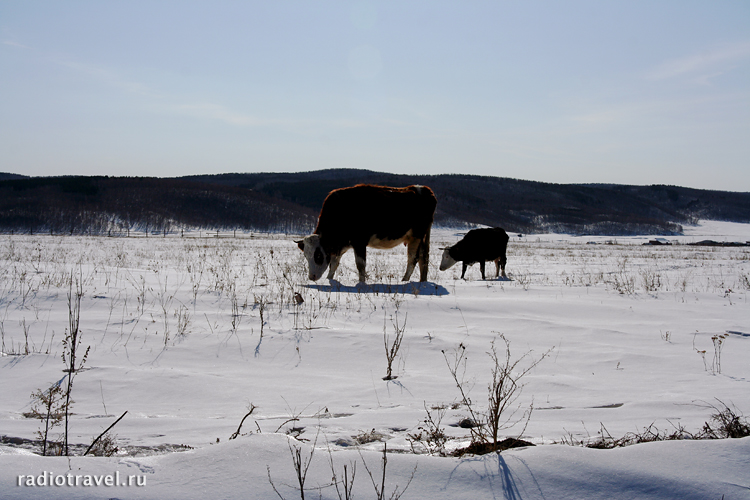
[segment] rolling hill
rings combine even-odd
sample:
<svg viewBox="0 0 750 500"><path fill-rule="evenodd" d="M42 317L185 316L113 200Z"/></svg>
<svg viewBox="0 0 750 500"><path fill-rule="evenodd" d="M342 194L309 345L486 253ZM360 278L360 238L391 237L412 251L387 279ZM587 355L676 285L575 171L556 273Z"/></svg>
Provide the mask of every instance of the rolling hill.
<svg viewBox="0 0 750 500"><path fill-rule="evenodd" d="M703 219L750 222L750 193L702 190L665 185L637 186L601 184L555 184L496 177L455 174L433 175L402 175L351 169L332 169L297 173L234 173L173 178L92 176L28 177L0 172L0 232L107 234L133 231L172 232L184 229L278 231L292 233L311 232L324 198L331 190L360 183L372 183L397 186L420 184L431 186L438 198L436 224L440 226L465 227L476 225L499 226L514 232L562 232L576 234L680 234L684 225Z"/></svg>

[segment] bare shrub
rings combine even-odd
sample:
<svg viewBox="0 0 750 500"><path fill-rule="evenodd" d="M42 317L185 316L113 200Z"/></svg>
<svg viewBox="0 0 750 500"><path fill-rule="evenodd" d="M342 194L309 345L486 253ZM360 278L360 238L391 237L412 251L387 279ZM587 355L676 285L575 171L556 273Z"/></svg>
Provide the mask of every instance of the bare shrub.
<svg viewBox="0 0 750 500"><path fill-rule="evenodd" d="M170 331L169 316L168 312L177 290L173 293L168 293L168 276L166 276L163 286L160 281L160 290L157 296L162 312L163 323L164 343L166 348L170 338Z"/></svg>
<svg viewBox="0 0 750 500"><path fill-rule="evenodd" d="M136 294L137 304L138 310L141 316L145 313L146 292L151 289L146 285L145 277L143 275L139 275L139 281L133 276L129 274L128 279L134 289Z"/></svg>
<svg viewBox="0 0 750 500"><path fill-rule="evenodd" d="M72 388L75 376L85 363L91 347L87 347L82 357L78 357L81 348L80 319L81 300L83 296L83 289L82 280L71 274L70 286L68 294L69 328L63 341L63 350L62 359L66 366L67 378L67 385L64 391L65 402L63 407L65 412L64 443L63 453L67 456L69 455L69 426Z"/></svg>
<svg viewBox="0 0 750 500"><path fill-rule="evenodd" d="M737 407L731 408L723 402L717 399L717 405L710 404L707 406L715 411L710 420L703 425L702 434L705 438L713 439L734 438L741 438L750 436L750 424L742 413L738 412Z"/></svg>
<svg viewBox="0 0 750 500"><path fill-rule="evenodd" d="M397 356L403 340L406 323L406 318L405 316L404 321L400 326L398 320L398 313L397 311L394 318L392 318L392 322L395 332L395 336L392 343L389 344L389 338L386 330L385 319L384 320L383 334L384 344L387 362L387 372L383 380L392 380L398 377L392 374L393 370L392 366L394 361Z"/></svg>
<svg viewBox="0 0 750 500"><path fill-rule="evenodd" d="M619 260L616 271L609 273L607 283L614 287L620 294L626 294L631 295L635 293L635 277L627 271L629 263L627 257L624 257Z"/></svg>
<svg viewBox="0 0 750 500"><path fill-rule="evenodd" d="M362 431L357 435L353 437L354 441L359 445L367 444L372 442L383 441L387 437L383 434L378 432L373 428L372 430L368 431Z"/></svg>
<svg viewBox="0 0 750 500"><path fill-rule="evenodd" d="M24 349L23 354L26 355L30 354L29 341L29 325L26 324L26 318L24 317L22 321L23 322L19 322L19 326L21 326L24 334Z"/></svg>
<svg viewBox="0 0 750 500"><path fill-rule="evenodd" d="M618 438L613 437L602 423L596 438L576 440L572 435L563 439L560 443L599 449L609 449L651 442L690 439L718 439L741 438L750 436L750 424L744 416L735 407L731 408L723 402L717 399L717 404L708 404L704 407L714 410L709 421L705 422L702 428L694 433L689 432L681 425L672 424L673 430L659 430L654 423L646 427L640 432L630 432Z"/></svg>
<svg viewBox="0 0 750 500"><path fill-rule="evenodd" d="M339 500L352 500L354 497L352 492L356 475L356 461L350 461L349 466L345 465L343 467L342 479L339 478L335 468L331 451L329 447L329 460L332 476L332 483L335 488Z"/></svg>
<svg viewBox="0 0 750 500"><path fill-rule="evenodd" d="M240 311L241 306L240 305L235 291L233 289L231 297L231 330L232 334L236 334L242 320L242 314ZM261 318L263 314L263 311L261 311ZM261 333L262 331L262 325L261 327Z"/></svg>
<svg viewBox="0 0 750 500"><path fill-rule="evenodd" d="M304 456L302 452L302 446L295 443L293 444L290 438L288 445L291 457L296 480L296 486L287 485L298 491L300 495L301 500L305 500L305 485L309 468L315 453L315 446L317 443L318 434L316 434L315 440L311 447L309 455ZM274 491L281 500L285 499L278 490L271 476L270 466L267 466L267 473L269 481Z"/></svg>
<svg viewBox="0 0 750 500"><path fill-rule="evenodd" d="M739 281L740 287L746 290L750 290L750 274L746 273L740 273L739 276Z"/></svg>
<svg viewBox="0 0 750 500"><path fill-rule="evenodd" d="M695 351L700 355L701 355L704 367L704 371L708 371L708 367L706 359L706 350L702 350L698 349L695 345L695 340L698 334L697 330L693 337L693 341L692 346L694 351Z"/></svg>
<svg viewBox="0 0 750 500"><path fill-rule="evenodd" d="M370 478L378 500L383 500L387 498L391 500L398 500L405 493L412 481L416 473L417 468L416 464L407 483L403 488L399 490L399 485L395 486L390 496L386 496L387 458L387 444L384 443L381 461L381 476L376 480L375 476L368 466L363 456L362 457L363 464Z"/></svg>
<svg viewBox="0 0 750 500"><path fill-rule="evenodd" d="M596 449L610 449L644 443L660 441L664 441L688 439L692 439L696 436L686 431L681 425L673 426L673 430L660 430L652 423L640 432L630 432L619 438L614 438L605 427L602 423L597 437L592 440L588 440L580 443L586 447Z"/></svg>
<svg viewBox="0 0 750 500"><path fill-rule="evenodd" d="M714 355L712 363L712 371L714 374L721 373L721 352L724 342L728 336L728 334L721 334L712 336L712 341L714 349Z"/></svg>
<svg viewBox="0 0 750 500"><path fill-rule="evenodd" d="M531 350L514 361L511 356L510 344L503 334L499 334L497 338L492 340L490 351L487 353L492 361L491 378L488 384L488 403L485 411L477 410L468 395L470 388L465 380L466 359L465 346L460 344L451 361L443 350L444 357L461 396L461 402L469 413L469 425L465 426L470 429L472 441L467 449L459 450L459 454L466 453L486 453L518 445L519 438L511 438L501 443L498 438L501 431L513 427L519 423L523 423L523 427L518 436L522 435L533 411L533 402L524 410L517 402L522 392L523 385L520 380L549 355L552 349L548 350L537 360L531 359L526 368L519 368L520 363L531 356ZM495 343L498 338L503 342L503 352L499 353Z"/></svg>
<svg viewBox="0 0 750 500"><path fill-rule="evenodd" d="M648 268L642 269L640 273L643 286L645 291L650 292L655 292L659 291L662 286L661 273L656 269L650 267Z"/></svg>
<svg viewBox="0 0 750 500"><path fill-rule="evenodd" d="M248 411L242 419L236 431L230 436L229 440L231 440L235 439L240 435L241 429L245 421L254 411L257 407L251 403L248 407Z"/></svg>
<svg viewBox="0 0 750 500"><path fill-rule="evenodd" d="M441 426L442 420L446 413L447 407L443 406L429 408L425 405L426 416L421 425L417 427L417 432L411 434L407 434L407 439L410 443L413 452L418 453L422 449L431 455L446 456L445 446L448 440L448 437Z"/></svg>
<svg viewBox="0 0 750 500"><path fill-rule="evenodd" d="M260 336L262 339L264 331L264 327L266 322L265 316L268 303L268 299L265 295L261 294L254 294L254 307L257 307L259 313L260 319Z"/></svg>
<svg viewBox="0 0 750 500"><path fill-rule="evenodd" d="M522 286L523 290L528 290L531 283L531 279L529 275L524 273L514 273L513 276L513 281Z"/></svg>
<svg viewBox="0 0 750 500"><path fill-rule="evenodd" d="M52 385L44 391L38 390L31 394L32 404L31 411L23 415L29 418L33 418L41 420L44 424L44 429L38 429L37 434L42 444L42 456L46 456L48 451L49 433L63 422L66 414L66 403L61 385L57 383Z"/></svg>
<svg viewBox="0 0 750 500"><path fill-rule="evenodd" d="M175 309L175 316L177 320L177 333L178 337L183 337L187 335L189 331L190 319L190 314L188 309L185 305L180 305L179 309Z"/></svg>
<svg viewBox="0 0 750 500"><path fill-rule="evenodd" d="M125 411L124 413L92 441L91 445L87 448L83 455L85 456L91 453L95 456L105 456L110 457L117 453L118 449L117 444L116 435L111 434L111 429L124 418L128 411Z"/></svg>
<svg viewBox="0 0 750 500"><path fill-rule="evenodd" d="M102 457L111 457L117 454L119 450L117 443L117 436L108 432L101 437L85 454Z"/></svg>

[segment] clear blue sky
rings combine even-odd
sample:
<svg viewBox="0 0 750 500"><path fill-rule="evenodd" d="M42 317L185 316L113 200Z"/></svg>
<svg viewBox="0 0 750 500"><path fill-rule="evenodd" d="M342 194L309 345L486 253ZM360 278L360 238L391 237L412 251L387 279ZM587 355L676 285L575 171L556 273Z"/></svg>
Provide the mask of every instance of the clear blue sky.
<svg viewBox="0 0 750 500"><path fill-rule="evenodd" d="M468 173L555 182L659 183L750 192L750 1L638 1L372 1L76 1L0 0L0 171L38 176L67 174L174 176L207 173L308 170L345 167L402 173Z"/></svg>

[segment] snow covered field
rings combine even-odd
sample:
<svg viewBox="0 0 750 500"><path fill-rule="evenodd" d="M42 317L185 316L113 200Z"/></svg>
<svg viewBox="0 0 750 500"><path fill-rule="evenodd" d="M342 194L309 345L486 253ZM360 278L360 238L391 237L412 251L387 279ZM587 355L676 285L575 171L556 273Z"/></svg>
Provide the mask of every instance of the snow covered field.
<svg viewBox="0 0 750 500"><path fill-rule="evenodd" d="M308 282L304 258L288 236L270 235L236 238L128 238L28 236L0 236L0 436L34 440L42 421L23 416L32 409L31 394L67 377L61 357L69 318L68 295L71 279L82 284L80 323L83 348L91 347L83 369L74 378L70 442L86 446L126 410L127 414L113 429L120 451L115 457L41 457L36 443L0 445L0 498L277 498L268 475L284 498L299 498L289 446L301 446L303 459L314 449L306 482L307 498L339 498L331 483L331 460L341 480L344 465L357 464L354 491L356 498L377 498L364 464L378 477L384 442L390 452L387 461L386 499L396 486L403 488L417 469L403 499L470 498L634 498L729 499L750 498L750 438L713 441L684 440L643 444L612 450L596 450L559 443L597 439L601 430L616 438L652 425L662 431L699 431L719 400L750 415L750 247L643 246L651 237L573 237L562 235L511 235L507 271L511 279L482 281L475 264L460 281L460 265L439 273L440 247L460 239L456 231L433 230L429 283L401 283L406 250L368 251L369 286L358 286L352 252L344 256L335 281ZM511 357L521 370L548 353L524 378L518 417L533 404L530 421L503 430L503 436L521 437L539 446L463 458L432 456L413 438L428 413L441 417L449 451L468 444L469 430L455 425L468 414L447 364L465 347L466 363L462 376L474 408L486 410L492 340L501 348L501 333L510 343ZM19 477L46 473L57 475L145 477L146 486L27 486ZM705 222L668 241L750 241L750 225ZM393 364L395 379L388 381L384 333L390 343L401 329L404 340ZM255 407L235 440L229 440L252 403Z"/></svg>

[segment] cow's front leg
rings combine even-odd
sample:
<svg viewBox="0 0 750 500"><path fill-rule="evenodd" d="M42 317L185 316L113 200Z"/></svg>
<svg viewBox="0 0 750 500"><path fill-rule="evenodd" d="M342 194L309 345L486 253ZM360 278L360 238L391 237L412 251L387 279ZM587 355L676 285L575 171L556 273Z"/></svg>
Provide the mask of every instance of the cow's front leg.
<svg viewBox="0 0 750 500"><path fill-rule="evenodd" d="M504 255L500 257L499 262L500 269L502 273L502 277L507 279L507 275L506 274L505 269L507 262L507 256Z"/></svg>
<svg viewBox="0 0 750 500"><path fill-rule="evenodd" d="M341 254L331 254L330 259L329 270L327 278L328 280L332 280L337 269L340 263L341 258Z"/></svg>
<svg viewBox="0 0 750 500"><path fill-rule="evenodd" d="M485 280L485 261L481 260L480 259L479 265L482 278L482 280Z"/></svg>
<svg viewBox="0 0 750 500"><path fill-rule="evenodd" d="M363 283L366 282L366 247L354 247L355 257L355 261L356 265L359 275L359 281Z"/></svg>

